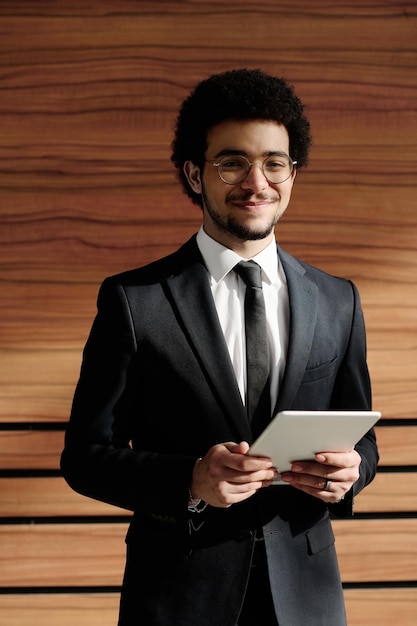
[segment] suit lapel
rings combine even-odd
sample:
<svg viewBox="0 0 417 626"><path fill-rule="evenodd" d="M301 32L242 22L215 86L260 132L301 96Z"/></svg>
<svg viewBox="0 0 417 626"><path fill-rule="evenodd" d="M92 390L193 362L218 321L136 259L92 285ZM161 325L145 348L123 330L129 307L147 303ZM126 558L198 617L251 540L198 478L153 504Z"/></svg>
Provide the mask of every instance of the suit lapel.
<svg viewBox="0 0 417 626"><path fill-rule="evenodd" d="M279 249L280 256L286 276L289 294L290 314L289 342L285 372L281 383L275 412L290 408L305 371L310 352L314 334L317 311L317 304L318 294L317 287L308 277L302 265L296 259Z"/></svg>
<svg viewBox="0 0 417 626"><path fill-rule="evenodd" d="M240 438L248 440L251 436L246 414L223 333L219 321L209 283L207 271L196 246L196 256L193 263L189 264L181 271L167 280L167 286L170 291L185 331L197 355L205 374L210 381L210 385L217 395L219 403L223 406L232 423L232 427Z"/></svg>
<svg viewBox="0 0 417 626"><path fill-rule="evenodd" d="M218 318L210 288L207 272L194 238L179 251L177 271L167 279L167 286L191 344L197 355L202 368L230 420L231 426L236 432L236 436L251 442L251 433L228 351ZM304 374L310 353L315 328L318 294L317 287L309 278L303 266L294 258L279 248L279 253L287 280L290 308L289 342L285 372L282 380L274 413L291 407Z"/></svg>

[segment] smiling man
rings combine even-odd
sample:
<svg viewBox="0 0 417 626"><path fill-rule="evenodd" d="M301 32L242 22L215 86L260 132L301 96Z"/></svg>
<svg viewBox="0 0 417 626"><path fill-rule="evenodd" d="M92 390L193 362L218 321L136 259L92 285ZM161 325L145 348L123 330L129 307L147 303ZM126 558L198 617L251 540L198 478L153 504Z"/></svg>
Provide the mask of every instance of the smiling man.
<svg viewBox="0 0 417 626"><path fill-rule="evenodd" d="M171 155L185 193L203 211L200 231L173 254L144 267L105 279L100 289L97 315L85 348L61 462L64 478L79 493L134 511L127 538L127 560L121 596L119 626L346 626L345 610L330 515L351 516L354 497L373 479L379 458L373 429L351 450L341 453L322 451L313 462L298 461L281 477L286 484L272 484L277 472L270 459L248 456L249 445L277 411L288 409L370 410L371 391L366 358L365 328L357 289L350 281L329 275L284 252L276 243L274 228L288 207L297 169L307 165L311 137L302 104L286 81L257 70L241 69L214 75L199 83L180 108Z"/></svg>
<svg viewBox="0 0 417 626"><path fill-rule="evenodd" d="M207 133L208 148L206 152L206 163L214 167L203 166L204 177L200 175L200 167L191 161L185 162L184 169L190 185L195 193L201 194L203 201L203 224L205 232L214 239L231 249L238 247L245 258L252 257L262 250L273 238L273 228L285 211L288 205L296 172L295 165L289 155L289 137L286 128L272 121L265 120L229 121L218 124Z"/></svg>

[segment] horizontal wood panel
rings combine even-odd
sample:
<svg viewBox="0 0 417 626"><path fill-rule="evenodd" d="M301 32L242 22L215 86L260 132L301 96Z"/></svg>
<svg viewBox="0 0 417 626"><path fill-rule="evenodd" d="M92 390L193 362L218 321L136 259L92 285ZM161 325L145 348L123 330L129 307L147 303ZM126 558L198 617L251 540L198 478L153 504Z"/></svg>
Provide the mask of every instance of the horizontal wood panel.
<svg viewBox="0 0 417 626"><path fill-rule="evenodd" d="M55 586L121 585L125 554L124 538L127 528L126 523L95 524L19 525L0 525L0 544L2 548L0 555L0 586ZM398 581L417 581L417 519L396 519L392 520L340 520L333 522L343 582Z"/></svg>
<svg viewBox="0 0 417 626"><path fill-rule="evenodd" d="M75 593L73 594L54 594L0 595L0 613L5 626L65 626L72 626L76 624L92 626L115 626L118 617L119 593L103 593L85 594ZM349 589L344 592L349 626L415 626L417 613L417 589L386 589Z"/></svg>
<svg viewBox="0 0 417 626"><path fill-rule="evenodd" d="M0 517L43 517L120 515L124 516L129 515L129 511L82 496L71 489L61 477L20 477L18 478L0 478ZM384 513L417 512L417 473L379 473L374 480L355 500L355 513Z"/></svg>
<svg viewBox="0 0 417 626"><path fill-rule="evenodd" d="M376 432L377 442L380 455L380 460L379 464L383 466L417 465L417 426L381 427L376 426Z"/></svg>
<svg viewBox="0 0 417 626"><path fill-rule="evenodd" d="M378 473L371 484L366 487L355 499L354 509L356 513L384 513L417 512L417 473L407 472L403 473Z"/></svg>
<svg viewBox="0 0 417 626"><path fill-rule="evenodd" d="M0 430L0 469L59 469L60 457L64 442L64 431L28 430L22 430ZM417 464L417 426L396 426L384 427L376 426L376 432L380 455L380 466L404 466Z"/></svg>
<svg viewBox="0 0 417 626"><path fill-rule="evenodd" d="M58 477L50 478L0 478L0 517L49 517L76 516L101 516L130 515L129 511L97 501L74 492L63 479Z"/></svg>
<svg viewBox="0 0 417 626"><path fill-rule="evenodd" d="M415 137L416 63L415 12L376 0L364 7L301 2L294 6L272 6L270 2L241 2L238 9L215 2L163 2L156 12L154 3L118 2L116 13L113 0L76 8L66 0L59 7L28 1L0 4L3 27L0 51L11 70L1 73L0 127L3 139L0 148L0 243L3 257L2 276L7 296L0 306L5 331L1 340L0 377L3 384L0 420L66 420L79 367L81 348L92 318L96 287L105 275L147 262L171 251L195 231L201 215L179 191L169 159L172 124L179 105L193 84L208 73L242 64L288 75L307 106L315 137L310 167L298 174L291 207L277 229L278 240L290 251L332 272L357 280L368 322L370 366L373 374L375 406L387 417L416 417L417 394L416 323L416 215L414 210L416 146ZM281 36L265 45L265 21L270 29L279 28ZM312 18L316 40L308 41ZM251 39L239 35L251 31Z"/></svg>
<svg viewBox="0 0 417 626"><path fill-rule="evenodd" d="M60 457L64 444L64 431L58 431L14 430L0 430L0 469L7 470L14 470L18 469L29 470L37 470L41 469L48 470L58 470L60 466Z"/></svg>
<svg viewBox="0 0 417 626"><path fill-rule="evenodd" d="M350 520L334 520L333 525L336 538L336 547L341 569L343 582L402 581L417 581L417 519L403 519L357 520Z"/></svg>
<svg viewBox="0 0 417 626"><path fill-rule="evenodd" d="M201 214L181 193L169 160L172 126L179 104L195 82L209 73L244 65L288 76L306 105L315 139L309 169L298 173L291 204L277 231L277 240L290 252L334 274L352 278L359 287L368 333L368 359L373 385L374 406L387 418L417 418L417 311L416 116L417 15L414 2L323 3L309 0L275 5L268 0L241 0L238 5L198 0L133 3L129 0L105 0L86 3L23 0L1 3L0 74L0 238L2 297L0 303L0 422L65 422L68 418L84 345L95 311L97 289L104 276L145 264L172 251L198 229ZM57 516L56 525L0 525L0 576L16 585L33 584L102 584L113 571L112 584L119 585L124 561L124 525L59 525L61 515L125 515L123 511L74 494L61 478L0 479L0 517ZM334 522L345 580L416 578L415 520L355 520ZM7 626L115 625L119 595L75 595L0 595L0 621ZM416 589L346 590L349 626L408 626L416 623ZM57 469L64 435L58 432L0 432L0 470ZM416 474L380 474L356 500L356 512L415 512ZM382 465L417 465L417 428L377 429ZM265 38L265 32L280 32L279 38Z"/></svg>
<svg viewBox="0 0 417 626"><path fill-rule="evenodd" d="M39 82L38 66L53 53L55 62L46 66L47 76L55 76L60 63L71 62L72 76L75 71L100 74L99 85L78 84L86 89L99 89L119 76L123 68L137 76L138 71L150 80L152 68L166 79L169 75L183 81L186 77L178 75L179 69L187 67L189 75L199 76L198 63L203 63L205 73L214 66L256 64L290 67L295 78L310 71L313 90L316 83L332 79L339 89L333 88L335 109L347 101L346 110L359 108L353 104L365 85L380 99L372 106L375 111L389 108L389 97L375 87L375 80L391 69L393 62L389 52L394 33L399 76L389 73L389 86L401 86L400 77L406 75L414 58L408 52L415 50L415 18L412 12L388 11L385 3L374 1L361 13L356 1L349 15L345 7L337 14L328 14L329 2L315 13L315 34L320 34L319 42L312 41L308 47L309 57L305 56L307 34L312 23L312 12L305 2L277 10L268 2L250 3L244 12L241 3L234 10L215 2L159 3L168 10L156 13L142 6L142 2L128 5L117 14L111 11L97 19L86 20L87 15L49 15L48 21L37 15L27 15L22 20L18 15L4 16L4 47L11 47L17 39L23 43L14 53L14 57L27 71L16 76L12 73L8 79L10 86L25 82L29 87ZM271 29L282 27L280 37L269 39L265 50L266 21ZM97 64L100 60L115 68L107 77ZM25 107L48 103L37 93ZM154 88L154 98L161 98L157 110L163 110L161 91ZM41 85L47 94L52 81L45 78ZM408 94L405 88L397 90L404 100ZM32 56L35 67L29 72L28 61ZM66 83L59 81L56 88L65 91ZM151 60L145 53L150 48L155 52ZM120 90L114 96L113 102L125 94ZM190 47L193 52L192 68L188 57ZM65 107L75 106L69 97ZM360 28L362 15L367 26ZM114 47L118 53L109 54L109 49ZM322 92L323 104L330 106ZM62 32L66 34L65 40L57 36ZM243 37L244 32L250 32L252 37ZM133 53L142 52L138 60ZM361 60L360 71L354 70ZM92 43L93 24L94 28L94 47ZM350 45L346 46L347 33ZM144 93L149 94L150 85Z"/></svg>
<svg viewBox="0 0 417 626"><path fill-rule="evenodd" d="M82 346L75 348L64 347L56 349L52 347L12 349L0 349L0 378L2 382L2 402L0 406L0 422L55 421L67 421L70 411L75 386L78 378L81 360ZM384 418L417 418L417 390L416 354L412 351L390 349L369 354L369 364L373 382L374 407L382 411Z"/></svg>
<svg viewBox="0 0 417 626"><path fill-rule="evenodd" d="M345 597L348 626L415 626L417 619L417 588L405 589L393 589L385 588L383 589L353 589L345 590Z"/></svg>
<svg viewBox="0 0 417 626"><path fill-rule="evenodd" d="M105 593L85 594L75 593L73 594L32 594L0 595L0 611L2 626L9 626L113 626L117 624L119 601L119 593Z"/></svg>
<svg viewBox="0 0 417 626"><path fill-rule="evenodd" d="M0 525L0 544L2 548L0 555L0 586L20 587L29 586L92 586L121 585L122 581L125 555L125 545L124 541L127 528L125 523L111 524L94 524L8 525Z"/></svg>
<svg viewBox="0 0 417 626"><path fill-rule="evenodd" d="M344 19L347 13L351 19L359 19L361 24L364 17L367 23L372 17L377 23L382 19L402 18L405 8L414 7L413 0L405 0L402 4L381 2L377 0L368 0L367 4L352 2L348 2L341 7L330 2L314 2L310 3L306 0L300 0L296 3L283 3L280 12L280 16L289 16L291 20L305 16L309 19L331 19L332 23L336 19ZM225 6L218 0L210 3L194 0L187 2L178 2L174 0L163 0L158 8L158 16L163 17L164 13L171 14L174 9L176 14L182 17L190 14L201 17L206 15L207 11L226 15L231 12L236 15L233 11L233 7ZM139 14L145 14L155 15L155 4L153 0L141 0L140 5L132 4L132 0L117 0L117 7L122 15L126 13L133 18ZM82 13L85 18L99 17L104 20L114 16L108 11L115 6L114 0L100 0L100 2L92 2L82 7ZM19 0L19 3L13 3L1 5L0 15L8 16L12 19L20 15L25 16L29 9L33 8L33 0ZM54 10L53 15L66 21L70 15L79 19L80 11L79 5L74 5L73 0L60 0L59 4L52 3ZM258 14L264 12L269 16L271 4L262 0L255 4L252 0L241 0L239 4L239 12L244 9ZM36 15L39 17L51 14L51 2L44 2L37 8ZM412 23L413 14L409 14Z"/></svg>

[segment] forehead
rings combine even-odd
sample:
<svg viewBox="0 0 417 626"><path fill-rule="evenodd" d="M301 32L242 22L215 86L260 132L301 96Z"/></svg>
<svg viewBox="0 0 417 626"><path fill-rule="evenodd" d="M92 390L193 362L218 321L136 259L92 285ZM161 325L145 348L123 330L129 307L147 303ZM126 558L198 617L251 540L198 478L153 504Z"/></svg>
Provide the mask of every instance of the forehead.
<svg viewBox="0 0 417 626"><path fill-rule="evenodd" d="M287 130L283 125L271 120L227 120L211 128L207 136L207 149L206 154L210 158L229 149L234 152L237 151L250 157L265 155L271 152L280 151L289 152L289 138Z"/></svg>

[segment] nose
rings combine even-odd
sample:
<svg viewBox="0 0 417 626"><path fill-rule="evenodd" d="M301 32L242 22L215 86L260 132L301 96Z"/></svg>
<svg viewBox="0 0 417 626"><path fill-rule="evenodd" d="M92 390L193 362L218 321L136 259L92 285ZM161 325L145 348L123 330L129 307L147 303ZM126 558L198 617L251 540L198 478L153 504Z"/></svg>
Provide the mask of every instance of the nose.
<svg viewBox="0 0 417 626"><path fill-rule="evenodd" d="M244 180L240 183L241 187L245 189L249 189L256 193L261 191L266 188L269 187L269 183L263 172L261 163L252 163L249 170L248 174Z"/></svg>

